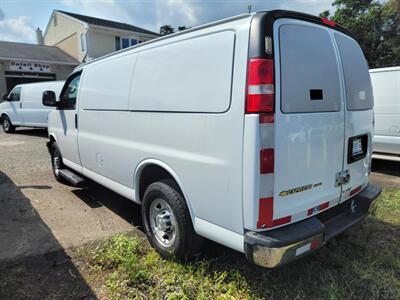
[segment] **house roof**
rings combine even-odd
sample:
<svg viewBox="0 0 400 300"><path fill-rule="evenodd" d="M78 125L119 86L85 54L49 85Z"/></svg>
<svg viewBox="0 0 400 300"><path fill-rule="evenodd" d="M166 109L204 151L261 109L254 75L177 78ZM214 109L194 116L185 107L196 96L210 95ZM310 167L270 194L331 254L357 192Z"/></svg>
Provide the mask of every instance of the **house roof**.
<svg viewBox="0 0 400 300"><path fill-rule="evenodd" d="M159 36L159 34L136 26L124 23L108 20L83 15L64 11L58 10L56 10L56 11L74 18L89 24L100 26L112 28L124 30L153 35Z"/></svg>
<svg viewBox="0 0 400 300"><path fill-rule="evenodd" d="M49 63L60 64L73 64L79 65L79 62L73 58L57 47L41 45L22 43L0 41L0 59L13 59L45 61Z"/></svg>

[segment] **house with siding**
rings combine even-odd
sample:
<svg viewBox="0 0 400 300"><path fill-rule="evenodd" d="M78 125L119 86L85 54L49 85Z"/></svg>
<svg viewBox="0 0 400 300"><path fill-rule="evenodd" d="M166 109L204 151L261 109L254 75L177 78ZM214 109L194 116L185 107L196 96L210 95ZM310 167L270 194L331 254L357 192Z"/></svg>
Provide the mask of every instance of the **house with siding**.
<svg viewBox="0 0 400 300"><path fill-rule="evenodd" d="M156 38L159 34L133 25L67 12L66 11L54 10L44 33L44 44L50 46L56 46L80 62L84 62L133 45Z"/></svg>

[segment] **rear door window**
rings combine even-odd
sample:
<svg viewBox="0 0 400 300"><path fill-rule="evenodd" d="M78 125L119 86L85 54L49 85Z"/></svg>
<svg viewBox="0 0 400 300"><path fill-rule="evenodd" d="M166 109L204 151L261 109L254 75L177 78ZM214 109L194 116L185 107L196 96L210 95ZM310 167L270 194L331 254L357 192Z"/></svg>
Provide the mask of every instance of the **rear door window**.
<svg viewBox="0 0 400 300"><path fill-rule="evenodd" d="M285 24L280 27L281 81L281 108L283 113L327 112L337 111L341 111L340 81L337 60L332 40L327 29L304 25Z"/></svg>
<svg viewBox="0 0 400 300"><path fill-rule="evenodd" d="M349 110L367 110L373 108L373 101L370 77L369 74L369 67L361 49L357 42L351 38L342 34L335 33L335 38L337 42L342 62L344 74L346 92L347 108Z"/></svg>

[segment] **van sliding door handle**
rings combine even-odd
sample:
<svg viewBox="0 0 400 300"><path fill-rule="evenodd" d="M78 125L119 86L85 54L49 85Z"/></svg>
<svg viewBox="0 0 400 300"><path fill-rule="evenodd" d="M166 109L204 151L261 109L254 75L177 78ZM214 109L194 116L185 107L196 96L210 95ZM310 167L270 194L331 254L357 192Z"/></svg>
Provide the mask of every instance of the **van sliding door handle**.
<svg viewBox="0 0 400 300"><path fill-rule="evenodd" d="M77 114L75 114L75 129L79 128L78 127L78 121Z"/></svg>

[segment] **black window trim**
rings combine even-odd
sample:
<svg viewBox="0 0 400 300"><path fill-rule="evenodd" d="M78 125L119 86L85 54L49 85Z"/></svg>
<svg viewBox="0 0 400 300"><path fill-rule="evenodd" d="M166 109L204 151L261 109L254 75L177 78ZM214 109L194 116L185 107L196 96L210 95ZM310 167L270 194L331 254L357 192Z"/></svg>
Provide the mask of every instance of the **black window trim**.
<svg viewBox="0 0 400 300"><path fill-rule="evenodd" d="M67 79L61 91L59 99L60 97L60 100L63 96L67 88L71 82L71 81L77 77L82 75L82 70L79 70L79 71L72 73ZM70 108L66 107L59 107L56 109L69 110L75 110L76 108L76 101L74 105L74 106Z"/></svg>
<svg viewBox="0 0 400 300"><path fill-rule="evenodd" d="M9 98L12 97L10 96L15 94L13 92L17 89L19 89L19 96L18 100L10 100L10 102L19 102L21 98L21 93L22 87L20 86L15 86L11 91L9 94Z"/></svg>

